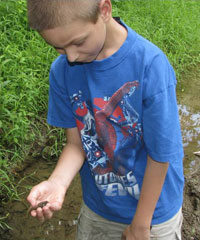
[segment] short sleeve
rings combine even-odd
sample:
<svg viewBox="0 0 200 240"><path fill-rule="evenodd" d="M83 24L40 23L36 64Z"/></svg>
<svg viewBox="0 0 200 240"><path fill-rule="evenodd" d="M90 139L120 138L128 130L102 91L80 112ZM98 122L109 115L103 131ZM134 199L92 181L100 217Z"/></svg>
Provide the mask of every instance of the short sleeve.
<svg viewBox="0 0 200 240"><path fill-rule="evenodd" d="M52 66L50 73L49 80L50 80L49 95L48 110L47 121L49 124L57 127L70 128L76 127L76 124L72 111L69 97L67 93L67 89L65 85L66 77L65 70L66 72L65 61L62 59L58 59Z"/></svg>
<svg viewBox="0 0 200 240"><path fill-rule="evenodd" d="M152 64L147 76L146 89L147 90L143 102L143 133L145 146L150 157L155 160L159 162L167 162L174 161L183 157L183 153L182 140L179 120L178 109L176 98L176 84L175 75L171 66L166 60L156 59L156 61Z"/></svg>

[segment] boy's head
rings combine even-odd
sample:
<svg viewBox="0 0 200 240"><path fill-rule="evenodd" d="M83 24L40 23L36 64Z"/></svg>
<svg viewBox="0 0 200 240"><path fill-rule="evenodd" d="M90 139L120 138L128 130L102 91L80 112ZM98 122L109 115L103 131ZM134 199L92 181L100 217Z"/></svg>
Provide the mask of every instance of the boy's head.
<svg viewBox="0 0 200 240"><path fill-rule="evenodd" d="M38 31L48 44L54 47L60 54L66 54L69 61L72 62L90 62L96 59L100 59L105 58L104 52L106 45L106 40L109 32L108 27L109 23L112 18L112 7L111 0L28 0L28 11L29 23L32 28Z"/></svg>
<svg viewBox="0 0 200 240"><path fill-rule="evenodd" d="M78 19L81 20L90 21L96 23L99 13L99 4L102 0L27 0L28 14L29 23L30 27L40 32L44 30L51 29L62 26L66 25Z"/></svg>

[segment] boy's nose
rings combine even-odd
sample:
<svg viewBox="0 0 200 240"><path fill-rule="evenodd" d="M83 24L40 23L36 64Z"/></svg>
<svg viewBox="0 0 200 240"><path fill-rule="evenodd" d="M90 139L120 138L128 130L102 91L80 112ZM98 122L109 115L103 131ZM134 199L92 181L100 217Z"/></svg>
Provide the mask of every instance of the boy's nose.
<svg viewBox="0 0 200 240"><path fill-rule="evenodd" d="M78 55L76 51L74 51L76 50L72 48L68 48L66 49L65 50L65 54L66 54L69 61L70 62L74 62L78 59Z"/></svg>

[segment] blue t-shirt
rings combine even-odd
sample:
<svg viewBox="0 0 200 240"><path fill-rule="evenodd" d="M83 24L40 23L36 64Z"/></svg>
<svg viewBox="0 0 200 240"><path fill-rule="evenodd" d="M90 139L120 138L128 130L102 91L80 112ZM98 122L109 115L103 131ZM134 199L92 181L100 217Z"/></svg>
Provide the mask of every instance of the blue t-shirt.
<svg viewBox="0 0 200 240"><path fill-rule="evenodd" d="M65 55L59 56L52 65L50 73L50 81L48 123L57 127L70 128L76 127L79 129L83 147L86 153L86 160L80 172L83 192L83 198L87 206L98 214L110 220L123 223L130 224L134 215L140 194L148 155L157 162L170 162L165 182L152 219L152 224L158 224L169 219L177 213L182 204L184 179L182 162L183 152L175 90L176 80L174 72L165 55L161 50L125 25L128 32L127 38L118 51L106 59L89 63L69 63Z"/></svg>

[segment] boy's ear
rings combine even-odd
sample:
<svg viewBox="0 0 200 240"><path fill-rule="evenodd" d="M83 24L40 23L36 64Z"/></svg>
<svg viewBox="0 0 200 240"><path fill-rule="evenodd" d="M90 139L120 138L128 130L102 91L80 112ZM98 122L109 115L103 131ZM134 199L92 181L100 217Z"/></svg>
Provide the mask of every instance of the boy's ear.
<svg viewBox="0 0 200 240"><path fill-rule="evenodd" d="M100 16L104 22L108 22L112 16L112 7L111 0L101 0L99 7L100 12Z"/></svg>

